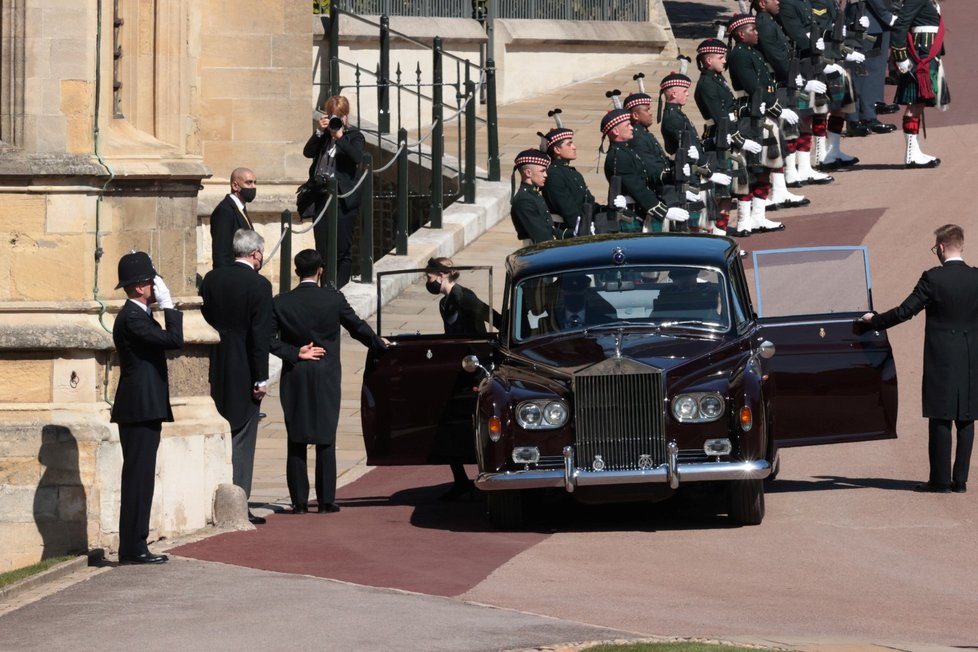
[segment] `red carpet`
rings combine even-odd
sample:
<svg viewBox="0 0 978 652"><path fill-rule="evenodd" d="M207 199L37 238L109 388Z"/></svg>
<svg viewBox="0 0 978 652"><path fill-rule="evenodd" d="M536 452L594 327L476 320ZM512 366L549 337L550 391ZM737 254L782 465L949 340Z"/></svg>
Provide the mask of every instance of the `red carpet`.
<svg viewBox="0 0 978 652"><path fill-rule="evenodd" d="M494 532L485 515L485 503L481 500L441 503L436 497L447 489L451 474L446 466L378 468L338 492L338 502L343 510L335 514L274 514L255 531L228 533L170 550L175 555L269 570L322 577L381 587L388 587L453 597L468 591L506 561L549 536L531 532Z"/></svg>

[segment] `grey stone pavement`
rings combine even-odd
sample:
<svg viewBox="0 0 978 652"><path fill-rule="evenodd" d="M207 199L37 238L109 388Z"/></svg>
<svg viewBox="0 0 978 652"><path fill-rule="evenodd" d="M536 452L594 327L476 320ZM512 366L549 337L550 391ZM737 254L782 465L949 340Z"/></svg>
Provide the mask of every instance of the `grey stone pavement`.
<svg viewBox="0 0 978 652"><path fill-rule="evenodd" d="M445 650L570 649L569 642L643 637L650 632L628 632L466 601L356 585L333 580L263 571L223 564L176 558L162 567L91 567L0 599L0 650L244 649ZM549 129L548 109L562 107L566 126L575 129L580 157L577 164L599 197L607 186L596 167L599 138L598 123L607 107L603 92L618 87L626 94L634 88L633 74L641 70L652 83L673 68L671 62L651 60L647 63L500 108L500 141L504 176L515 153L536 143L535 132ZM285 429L275 385L262 406L267 416L260 426L252 500L256 514L285 509L289 502L285 479ZM337 436L338 480L344 485L368 471L361 437L359 404L365 349L344 335L342 409ZM492 265L496 268L494 300L499 305L504 257L518 245L508 216L452 258L459 265ZM404 327L437 322L437 309L432 298L412 291L399 298L395 311ZM902 649L924 652L953 649L941 646L793 641L792 649L817 651ZM899 152L899 143L874 137L860 144L864 152L872 148L886 150L884 158ZM725 0L702 0L697 7L729 13L735 5ZM403 268L422 267L428 253L417 249L403 261ZM160 541L152 546L158 551L214 533L207 531L176 541ZM691 52L697 39L679 42L683 52ZM756 637L741 642L764 643Z"/></svg>

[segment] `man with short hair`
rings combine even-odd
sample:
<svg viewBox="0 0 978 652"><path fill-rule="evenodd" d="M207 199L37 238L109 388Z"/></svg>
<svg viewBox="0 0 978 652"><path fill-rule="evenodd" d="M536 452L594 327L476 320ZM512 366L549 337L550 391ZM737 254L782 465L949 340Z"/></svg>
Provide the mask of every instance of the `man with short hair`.
<svg viewBox="0 0 978 652"><path fill-rule="evenodd" d="M232 264L235 258L233 250L233 236L238 229L254 229L247 212L246 205L254 200L256 195L256 177L254 172L248 168L240 167L232 171L230 178L230 192L215 208L210 217L210 231L212 242L212 268L224 267Z"/></svg>
<svg viewBox="0 0 978 652"><path fill-rule="evenodd" d="M309 486L307 464L308 445L316 445L315 483L318 513L333 513L341 510L335 502L336 474L335 440L340 407L341 371L340 342L342 325L354 339L371 348L386 348L388 341L379 337L354 311L341 292L329 286L319 287L324 268L322 257L315 249L305 249L294 256L295 272L300 281L295 289L274 298L272 353L282 359L281 400L287 431L287 481L294 515L308 512Z"/></svg>
<svg viewBox="0 0 978 652"><path fill-rule="evenodd" d="M115 289L123 288L128 298L116 318L113 328L113 339L120 361L120 376L111 414L111 422L118 424L123 458L119 523L119 561L123 564L155 564L167 562L168 556L150 552L147 542L155 481L156 458L161 438L162 421L173 422L173 416L169 400L168 375L165 351L179 349L183 347L182 313L174 309L169 290L154 268L150 257L145 252L133 252L122 257L118 265L119 283ZM150 304L156 302L163 311L165 330L153 319Z"/></svg>
<svg viewBox="0 0 978 652"><path fill-rule="evenodd" d="M554 230L551 215L541 192L546 182L550 160L543 152L537 149L528 149L519 153L514 161L515 171L520 177L520 186L511 199L511 218L517 233L524 246L548 241L554 239Z"/></svg>
<svg viewBox="0 0 978 652"><path fill-rule="evenodd" d="M233 483L242 488L248 497L251 491L260 402L267 392L269 347L272 334L272 300L271 283L259 273L264 257L264 239L254 231L241 229L234 234L233 245L235 260L231 265L212 270L204 277L200 291L203 302L201 310L204 319L220 334L220 342L212 348L209 377L212 397L219 412L229 422L232 438ZM265 519L248 513L252 524L263 524Z"/></svg>
<svg viewBox="0 0 978 652"><path fill-rule="evenodd" d="M963 228L949 223L935 230L935 244L932 249L942 265L925 271L913 291L899 306L881 314L865 313L859 322L876 330L886 329L910 319L922 310L926 310L922 391L922 413L929 421L929 451L930 472L928 481L915 486L915 491L940 493L965 492L974 437L974 421L978 411L978 270L962 260L964 241ZM953 466L951 462L951 425L953 421L957 431L957 443Z"/></svg>

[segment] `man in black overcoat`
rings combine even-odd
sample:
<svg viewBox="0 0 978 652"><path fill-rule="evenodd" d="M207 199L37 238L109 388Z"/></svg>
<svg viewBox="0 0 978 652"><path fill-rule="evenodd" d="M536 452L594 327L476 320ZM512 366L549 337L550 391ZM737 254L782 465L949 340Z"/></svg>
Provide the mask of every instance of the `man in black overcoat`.
<svg viewBox="0 0 978 652"><path fill-rule="evenodd" d="M119 531L119 562L125 564L166 563L168 556L150 553L147 544L151 509L155 485L155 472L157 452L160 443L162 422L173 422L169 399L168 378L165 350L183 348L182 313L174 309L168 288L157 274L148 255L143 252L133 252L122 257L119 263L119 283L115 289L124 288L128 298L116 318L113 328L113 339L120 361L120 378L111 413L111 422L118 424L123 458ZM156 301L164 311L165 330L151 316L150 304Z"/></svg>
<svg viewBox="0 0 978 652"><path fill-rule="evenodd" d="M928 482L917 485L914 490L926 492L965 492L974 437L974 422L978 408L978 302L978 270L966 264L961 257L964 244L963 229L956 225L945 225L935 230L936 242L932 249L942 264L923 273L914 290L900 306L881 314L867 313L860 320L875 329L885 329L908 320L922 310L926 310L922 396L923 416L929 419L929 446L930 474ZM951 454L951 421L957 429L957 445L952 471Z"/></svg>
<svg viewBox="0 0 978 652"><path fill-rule="evenodd" d="M233 170L230 177L230 192L215 208L211 215L210 228L212 243L212 268L229 266L234 262L233 237L238 229L254 229L245 206L256 198L256 177L253 171L244 167Z"/></svg>
<svg viewBox="0 0 978 652"><path fill-rule="evenodd" d="M232 438L233 483L244 489L246 496L250 496L260 403L267 392L269 343L272 335L272 295L270 282L258 273L263 261L264 239L254 231L241 229L235 233L233 241L235 260L230 266L214 269L204 277L200 291L203 301L201 311L204 318L220 335L220 341L211 351L209 376L211 395L220 414L229 422ZM255 524L264 524L264 519L249 513L249 520Z"/></svg>
<svg viewBox="0 0 978 652"><path fill-rule="evenodd" d="M318 251L307 249L295 255L295 271L301 282L295 289L274 298L272 353L284 361L281 383L281 400L287 431L287 482L292 503L292 513L301 514L308 512L309 484L307 470L307 446L314 443L316 449L315 485L319 513L330 513L340 511L335 502L336 477L335 439L339 413L341 389L340 325L367 347L386 348L387 341L377 336L367 323L358 317L341 292L328 286L319 287L324 263Z"/></svg>

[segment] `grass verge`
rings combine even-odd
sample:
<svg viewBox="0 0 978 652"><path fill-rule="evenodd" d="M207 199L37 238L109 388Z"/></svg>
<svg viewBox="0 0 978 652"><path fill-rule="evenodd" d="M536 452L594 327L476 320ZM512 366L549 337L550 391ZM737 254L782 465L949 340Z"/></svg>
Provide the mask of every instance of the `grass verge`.
<svg viewBox="0 0 978 652"><path fill-rule="evenodd" d="M56 565L76 558L78 555L67 555L46 559L38 563L23 568L17 569L0 574L0 588L13 584L19 581L42 572Z"/></svg>

